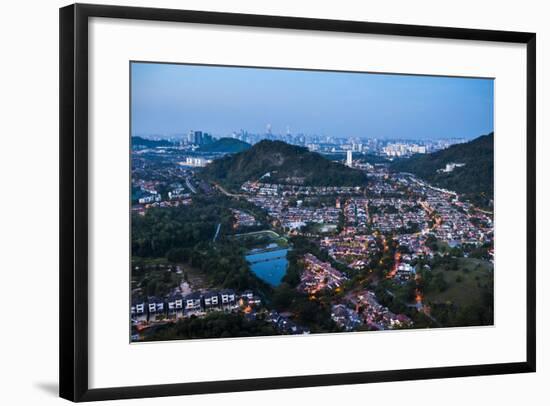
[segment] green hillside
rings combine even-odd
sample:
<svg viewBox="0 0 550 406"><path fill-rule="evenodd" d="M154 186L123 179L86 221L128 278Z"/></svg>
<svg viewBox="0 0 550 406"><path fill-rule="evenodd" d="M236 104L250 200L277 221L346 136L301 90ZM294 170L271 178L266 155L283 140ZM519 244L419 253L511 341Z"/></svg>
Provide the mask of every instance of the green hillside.
<svg viewBox="0 0 550 406"><path fill-rule="evenodd" d="M489 205L493 198L494 152L494 134L490 133L466 143L453 145L447 149L424 155L419 154L407 159L396 161L391 165L392 170L403 172L410 172L434 185L458 192L467 196L483 206ZM452 163L465 165L455 168L449 172L442 171L447 165Z"/></svg>
<svg viewBox="0 0 550 406"><path fill-rule="evenodd" d="M309 186L363 186L365 178L362 172L325 158L319 154L312 152L305 148L290 145L280 141L273 141L263 140L246 151L218 159L207 166L202 173L206 179L219 182L231 188L237 188L247 180L256 180L269 173L268 181L273 183L298 184Z"/></svg>
<svg viewBox="0 0 550 406"><path fill-rule="evenodd" d="M164 147L172 146L175 145L171 142L167 140L154 140L141 137L137 136L133 136L132 138L131 136L131 143L132 147L143 147L147 148Z"/></svg>

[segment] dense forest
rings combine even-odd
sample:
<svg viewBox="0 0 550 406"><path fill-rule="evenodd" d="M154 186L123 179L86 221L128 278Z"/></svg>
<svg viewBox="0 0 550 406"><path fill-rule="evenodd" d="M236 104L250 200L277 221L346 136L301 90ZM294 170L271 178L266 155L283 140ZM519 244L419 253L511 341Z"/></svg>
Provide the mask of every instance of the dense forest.
<svg viewBox="0 0 550 406"><path fill-rule="evenodd" d="M272 325L263 320L247 319L241 314L230 314L218 312L214 312L209 314L202 318L193 316L178 320L175 324L162 326L153 331L147 339L149 341L159 341L179 339L223 338L234 337L241 337L264 336L278 334Z"/></svg>
<svg viewBox="0 0 550 406"><path fill-rule="evenodd" d="M252 273L244 257L244 248L232 239L223 237L232 232L233 213L228 208L230 202L222 197L215 199L197 197L192 205L176 207L170 210L160 209L149 209L144 216L132 215L132 249L133 263L139 263L141 258L165 258L171 263L186 263L199 270L205 275L211 286L240 290L253 289L262 294L268 294L271 288ZM221 228L220 237L214 244L213 239L219 223Z"/></svg>
<svg viewBox="0 0 550 406"><path fill-rule="evenodd" d="M467 195L477 203L483 206L489 206L493 198L494 154L494 134L490 133L466 143L453 145L447 149L424 155L418 154L408 159L397 160L391 166L392 170L403 172L410 172L435 185ZM466 164L461 167L457 167L450 172L440 171L450 163Z"/></svg>
<svg viewBox="0 0 550 406"><path fill-rule="evenodd" d="M144 147L148 148L163 147L173 146L174 144L171 142L167 140L152 140L137 136L132 136L131 141L132 147Z"/></svg>
<svg viewBox="0 0 550 406"><path fill-rule="evenodd" d="M283 142L263 140L248 150L240 153L215 160L203 170L202 176L209 180L219 182L234 190L247 180L256 180L269 172L269 178L265 180L273 183L300 184L308 186L356 186L363 185L365 180L362 172L332 161L316 153L310 151L306 148L290 145Z"/></svg>
<svg viewBox="0 0 550 406"><path fill-rule="evenodd" d="M178 207L171 210L157 209L148 210L144 216L132 215L132 255L140 257L164 257L170 249L177 247L190 248L202 241L212 240L217 226L220 222L224 228L230 228L232 220L232 214L230 210L220 205L211 205L194 204L187 207Z"/></svg>

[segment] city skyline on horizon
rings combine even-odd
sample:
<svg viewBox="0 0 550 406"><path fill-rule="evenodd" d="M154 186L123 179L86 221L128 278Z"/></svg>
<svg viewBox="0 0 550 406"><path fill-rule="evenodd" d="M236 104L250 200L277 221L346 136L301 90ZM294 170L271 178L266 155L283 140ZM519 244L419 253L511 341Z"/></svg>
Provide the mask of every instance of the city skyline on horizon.
<svg viewBox="0 0 550 406"><path fill-rule="evenodd" d="M187 140L191 133L199 133L213 137L214 140L219 140L223 138L231 138L241 140L243 134L260 141L265 140L279 141L288 142L283 139L287 135L294 137L305 137L307 142L311 142L312 138L319 138L318 143L323 144L327 142L324 140L331 139L337 144L345 140L344 144L353 141L368 142L373 140L384 143L427 143L451 141L468 142L480 137L490 135L493 131L485 134L481 134L470 137L449 137L445 138L437 137L430 138L382 137L350 137L334 136L327 134L306 134L302 132L290 133L291 134L271 132L271 137L265 132L256 133L243 129L226 134L215 134L199 128L190 129L186 132L168 133L152 133L132 134L131 137L138 137L151 140L167 140L175 142Z"/></svg>
<svg viewBox="0 0 550 406"><path fill-rule="evenodd" d="M285 134L342 138L405 140L473 139L493 131L494 83L492 79L392 74L297 70L132 62L131 69L131 136L172 137L183 136L191 129L207 132L218 138L225 137L242 130L252 134Z"/></svg>

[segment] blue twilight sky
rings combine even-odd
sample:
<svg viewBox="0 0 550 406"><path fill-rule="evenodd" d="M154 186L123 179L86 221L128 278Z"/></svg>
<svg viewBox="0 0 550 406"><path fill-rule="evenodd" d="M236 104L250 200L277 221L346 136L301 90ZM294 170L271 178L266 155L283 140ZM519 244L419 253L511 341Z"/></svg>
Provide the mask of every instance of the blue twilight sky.
<svg viewBox="0 0 550 406"><path fill-rule="evenodd" d="M132 135L166 135L183 134L191 130L202 130L217 136L225 136L242 129L252 133L264 133L269 123L274 133L286 133L287 128L294 134L302 133L342 137L431 139L436 138L472 138L493 131L493 79L483 79L356 73L328 72L147 63L131 63Z"/></svg>

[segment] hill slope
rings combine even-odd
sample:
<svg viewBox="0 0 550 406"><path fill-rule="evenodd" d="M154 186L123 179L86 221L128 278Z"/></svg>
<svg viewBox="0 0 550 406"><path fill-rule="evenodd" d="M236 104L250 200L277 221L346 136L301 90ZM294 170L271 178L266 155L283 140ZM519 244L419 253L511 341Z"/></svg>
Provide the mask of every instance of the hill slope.
<svg viewBox="0 0 550 406"><path fill-rule="evenodd" d="M362 172L331 161L318 154L301 147L290 145L280 141L273 141L263 140L246 151L219 159L214 161L204 169L203 175L206 179L219 182L231 188L237 188L246 181L257 179L270 172L269 183L300 184L308 186L358 186L364 184L364 176Z"/></svg>
<svg viewBox="0 0 550 406"><path fill-rule="evenodd" d="M173 143L167 140L154 140L141 137L137 136L133 136L132 138L131 136L131 141L132 147L144 147L149 148L162 147L173 146Z"/></svg>
<svg viewBox="0 0 550 406"><path fill-rule="evenodd" d="M231 153L235 153L244 151L250 148L251 145L243 141L237 139L229 138L222 138L217 140L210 144L203 146L198 150L201 152L208 152Z"/></svg>
<svg viewBox="0 0 550 406"><path fill-rule="evenodd" d="M447 149L424 155L416 155L408 159L394 162L391 166L393 170L412 173L433 184L462 194L482 196L489 200L493 200L494 148L494 134L490 133L466 143L453 145ZM449 172L440 171L452 163L465 165L456 168Z"/></svg>

